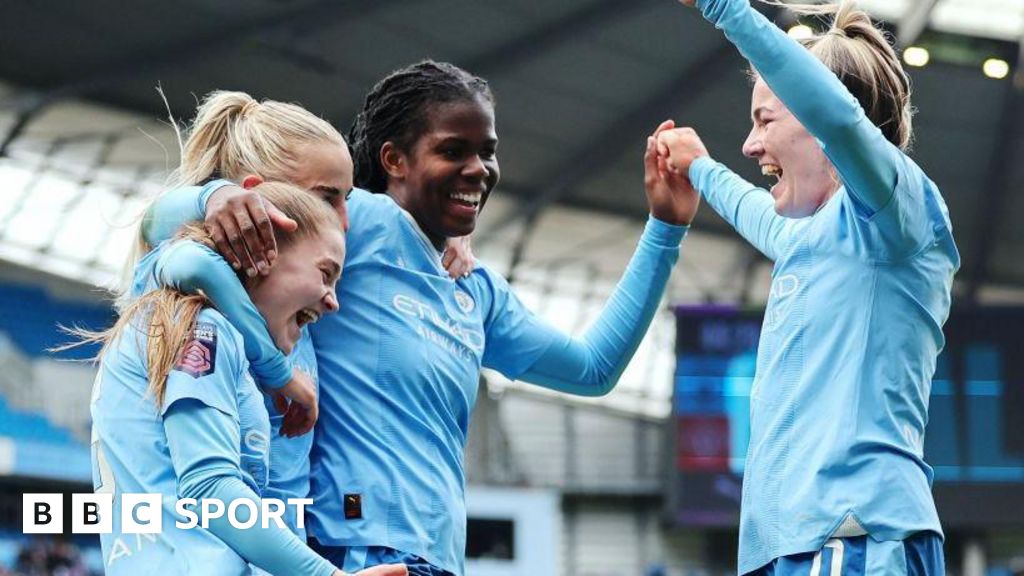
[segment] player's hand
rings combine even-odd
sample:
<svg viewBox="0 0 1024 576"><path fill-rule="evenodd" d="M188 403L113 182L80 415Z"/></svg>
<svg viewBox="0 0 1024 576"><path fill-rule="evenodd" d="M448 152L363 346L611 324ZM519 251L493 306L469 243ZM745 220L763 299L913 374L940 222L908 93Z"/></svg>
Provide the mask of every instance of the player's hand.
<svg viewBox="0 0 1024 576"><path fill-rule="evenodd" d="M206 206L205 227L212 237L219 253L237 270L244 270L247 276L252 277L258 273L267 274L277 255L277 248L273 227L277 226L287 231L294 231L298 225L255 192L236 186L224 186L217 190L209 199Z"/></svg>
<svg viewBox="0 0 1024 576"><path fill-rule="evenodd" d="M269 391L272 397L275 408L284 416L279 434L289 437L301 436L312 430L318 417L318 408L316 392L312 379L304 373L297 369L293 369L292 379L281 388Z"/></svg>
<svg viewBox="0 0 1024 576"><path fill-rule="evenodd" d="M680 0L681 4L688 7L695 7L696 3L696 0Z"/></svg>
<svg viewBox="0 0 1024 576"><path fill-rule="evenodd" d="M690 224L696 214L700 201L700 195L692 186L685 171L671 171L667 163L669 158L668 154L659 154L659 140L664 133L674 129L674 122L666 119L648 139L644 157L645 176L644 181L651 215L664 222L672 224Z"/></svg>
<svg viewBox="0 0 1024 576"><path fill-rule="evenodd" d="M474 256L471 249L470 235L461 237L448 238L447 240L442 262L445 268L448 272L452 279L456 279L467 276L472 272L474 265Z"/></svg>
<svg viewBox="0 0 1024 576"><path fill-rule="evenodd" d="M687 176L691 165L697 158L709 155L705 146L694 129L686 127L664 130L657 134L657 145L659 156L666 157L666 164L669 171L680 175Z"/></svg>

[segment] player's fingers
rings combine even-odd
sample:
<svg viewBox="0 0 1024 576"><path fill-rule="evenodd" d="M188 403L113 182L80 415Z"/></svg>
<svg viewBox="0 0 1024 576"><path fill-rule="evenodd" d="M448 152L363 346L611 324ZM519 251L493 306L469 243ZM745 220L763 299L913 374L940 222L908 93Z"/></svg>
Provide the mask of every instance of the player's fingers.
<svg viewBox="0 0 1024 576"><path fill-rule="evenodd" d="M255 276L257 270L255 264L246 249L241 232L236 223L235 217L233 215L220 218L219 222L225 233L228 244L240 263L247 276L251 277Z"/></svg>
<svg viewBox="0 0 1024 576"><path fill-rule="evenodd" d="M216 249L235 270L241 270L241 264L230 245L223 229L217 221L207 225L206 227L214 242Z"/></svg>
<svg viewBox="0 0 1024 576"><path fill-rule="evenodd" d="M263 265L259 270L261 274L268 274L273 260L278 254L278 244L273 236L273 225L262 198L257 197L248 207L249 211L249 217L252 221L255 229L255 238L254 242L258 243L259 255ZM249 243L250 252L257 246ZM255 263L259 265L260 261Z"/></svg>

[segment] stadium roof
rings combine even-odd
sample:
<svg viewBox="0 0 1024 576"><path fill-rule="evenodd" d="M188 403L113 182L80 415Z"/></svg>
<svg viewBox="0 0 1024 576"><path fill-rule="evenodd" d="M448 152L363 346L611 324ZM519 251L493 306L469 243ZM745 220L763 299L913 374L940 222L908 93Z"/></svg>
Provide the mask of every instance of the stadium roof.
<svg viewBox="0 0 1024 576"><path fill-rule="evenodd" d="M1024 1L1015 0L860 0L860 4L878 17L899 24L907 23L910 18L920 19L928 29L947 33L1015 42L1019 42L1024 28Z"/></svg>

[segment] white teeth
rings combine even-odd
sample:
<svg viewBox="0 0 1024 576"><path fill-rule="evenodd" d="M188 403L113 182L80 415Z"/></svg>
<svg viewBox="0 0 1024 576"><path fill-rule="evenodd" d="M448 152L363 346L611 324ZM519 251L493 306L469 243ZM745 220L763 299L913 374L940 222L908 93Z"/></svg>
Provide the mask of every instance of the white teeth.
<svg viewBox="0 0 1024 576"><path fill-rule="evenodd" d="M766 176L774 176L778 178L782 176L782 170L780 166L772 164L765 164L761 166L762 174Z"/></svg>
<svg viewBox="0 0 1024 576"><path fill-rule="evenodd" d="M317 322L320 318L320 314L314 310L310 309L302 309L297 314L297 319L300 326Z"/></svg>
<svg viewBox="0 0 1024 576"><path fill-rule="evenodd" d="M474 205L474 206L478 205L482 197L482 193L466 193L454 192L449 195L452 199L468 203Z"/></svg>

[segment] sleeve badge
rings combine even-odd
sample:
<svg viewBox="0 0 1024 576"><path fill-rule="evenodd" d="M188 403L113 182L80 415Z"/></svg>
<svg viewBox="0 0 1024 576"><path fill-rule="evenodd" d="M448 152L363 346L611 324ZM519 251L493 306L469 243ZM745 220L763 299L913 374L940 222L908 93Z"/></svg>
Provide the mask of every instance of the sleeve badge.
<svg viewBox="0 0 1024 576"><path fill-rule="evenodd" d="M184 372L196 378L214 373L215 367L217 341L216 326L210 323L197 322L192 337L183 347L174 366L174 370Z"/></svg>

